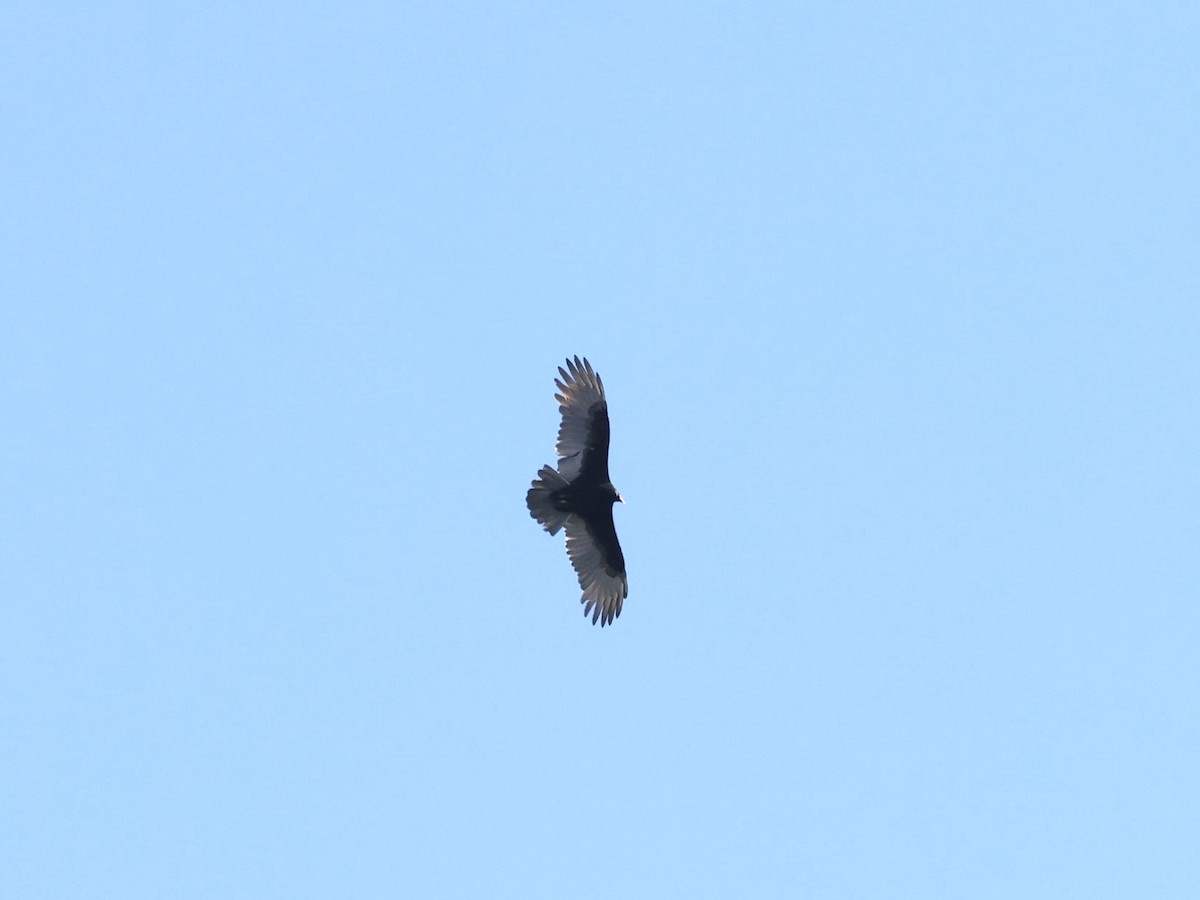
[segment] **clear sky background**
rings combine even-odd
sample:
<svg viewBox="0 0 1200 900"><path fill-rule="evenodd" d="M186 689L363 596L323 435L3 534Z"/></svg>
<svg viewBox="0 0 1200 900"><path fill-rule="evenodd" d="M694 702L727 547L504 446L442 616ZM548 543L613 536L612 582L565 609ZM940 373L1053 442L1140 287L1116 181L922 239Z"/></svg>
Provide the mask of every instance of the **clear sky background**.
<svg viewBox="0 0 1200 900"><path fill-rule="evenodd" d="M1193 3L350 3L62 4L9 2L0 34L0 895L6 898L789 897L1200 897L1200 426L1200 14ZM523 495L538 467L554 459L556 365L586 354L605 379L613 422L612 469L631 594L612 629L586 622L563 546L529 519Z"/></svg>

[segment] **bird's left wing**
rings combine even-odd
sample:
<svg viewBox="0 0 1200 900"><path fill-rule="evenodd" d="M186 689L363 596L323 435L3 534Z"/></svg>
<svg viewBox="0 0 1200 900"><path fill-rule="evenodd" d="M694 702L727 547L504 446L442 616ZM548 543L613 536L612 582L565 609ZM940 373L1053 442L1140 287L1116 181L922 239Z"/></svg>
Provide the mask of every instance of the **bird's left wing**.
<svg viewBox="0 0 1200 900"><path fill-rule="evenodd" d="M593 623L610 624L620 614L624 599L629 595L623 555L616 535L611 506L606 506L603 512L585 519L574 513L568 518L565 526L567 551L583 592L582 599L585 616L591 613Z"/></svg>

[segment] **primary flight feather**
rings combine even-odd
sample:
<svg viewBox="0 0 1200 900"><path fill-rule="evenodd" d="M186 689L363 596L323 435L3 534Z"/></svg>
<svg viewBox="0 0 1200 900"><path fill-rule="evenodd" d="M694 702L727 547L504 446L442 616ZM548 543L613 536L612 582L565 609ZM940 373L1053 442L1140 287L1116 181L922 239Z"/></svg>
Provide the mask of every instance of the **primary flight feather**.
<svg viewBox="0 0 1200 900"><path fill-rule="evenodd" d="M609 420L602 381L586 359L575 357L566 361L566 369L559 367L560 378L555 380L562 418L557 440L558 467L543 466L525 498L531 515L553 535L565 528L567 552L580 581L585 616L591 614L593 623L610 624L620 614L628 589L624 559L615 530L612 511L614 502L624 502L610 481L608 470Z"/></svg>

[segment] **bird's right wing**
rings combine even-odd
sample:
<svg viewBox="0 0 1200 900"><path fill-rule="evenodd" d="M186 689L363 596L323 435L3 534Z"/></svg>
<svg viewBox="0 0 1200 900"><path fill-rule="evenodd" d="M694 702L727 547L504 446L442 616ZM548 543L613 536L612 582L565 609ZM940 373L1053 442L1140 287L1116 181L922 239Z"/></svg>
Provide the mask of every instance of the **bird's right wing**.
<svg viewBox="0 0 1200 900"><path fill-rule="evenodd" d="M587 360L577 357L567 361L567 369L559 368L560 378L555 382L560 392L555 397L559 401L562 418L557 440L558 472L568 481L574 481L586 463L602 465L606 481L609 443L609 422L603 384Z"/></svg>

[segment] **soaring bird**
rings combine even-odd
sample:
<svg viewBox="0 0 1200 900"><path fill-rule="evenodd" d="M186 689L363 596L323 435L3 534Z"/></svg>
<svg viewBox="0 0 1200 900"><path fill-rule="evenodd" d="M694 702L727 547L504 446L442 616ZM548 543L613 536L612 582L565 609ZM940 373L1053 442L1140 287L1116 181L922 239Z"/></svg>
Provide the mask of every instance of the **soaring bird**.
<svg viewBox="0 0 1200 900"><path fill-rule="evenodd" d="M567 553L578 576L585 616L591 614L593 624L611 624L620 614L628 589L624 558L616 535L613 517L613 504L624 500L610 481L608 466L610 427L603 383L586 358L575 357L558 369L561 378L555 380L562 418L557 441L558 467L542 466L525 499L531 515L552 535L565 528Z"/></svg>

